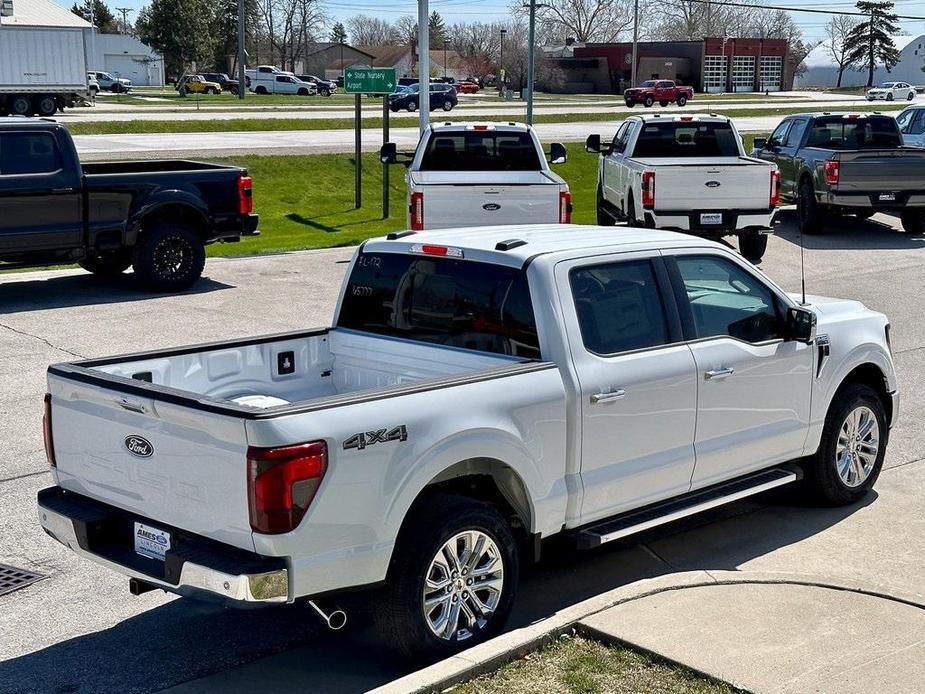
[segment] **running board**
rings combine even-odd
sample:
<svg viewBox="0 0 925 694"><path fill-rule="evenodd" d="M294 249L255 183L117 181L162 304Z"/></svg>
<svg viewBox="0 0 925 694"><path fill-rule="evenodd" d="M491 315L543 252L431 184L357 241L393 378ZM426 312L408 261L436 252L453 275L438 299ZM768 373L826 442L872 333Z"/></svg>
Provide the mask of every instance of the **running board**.
<svg viewBox="0 0 925 694"><path fill-rule="evenodd" d="M766 470L702 489L606 519L574 531L572 535L579 549L590 549L611 541L664 524L799 480L803 472L798 468L779 467Z"/></svg>

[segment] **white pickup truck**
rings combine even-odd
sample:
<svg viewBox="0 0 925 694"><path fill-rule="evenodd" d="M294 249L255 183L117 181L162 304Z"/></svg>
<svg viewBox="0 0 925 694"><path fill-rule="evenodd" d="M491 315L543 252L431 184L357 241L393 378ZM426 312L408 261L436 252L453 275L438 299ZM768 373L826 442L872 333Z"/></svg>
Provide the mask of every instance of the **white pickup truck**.
<svg viewBox="0 0 925 694"><path fill-rule="evenodd" d="M536 557L542 540L560 534L585 549L799 479L825 504L851 504L869 491L878 476L899 405L886 317L854 301L812 297L800 304L738 255L720 244L672 232L631 229L616 235L603 228L544 225L393 234L361 245L347 271L332 327L50 366L44 423L46 451L55 485L38 493L39 520L48 534L82 556L129 576L133 593L158 588L183 595L219 598L234 604L308 602L341 627L344 591L370 589L373 614L391 644L416 657L443 656L499 633L513 604L520 561Z"/></svg>
<svg viewBox="0 0 925 694"><path fill-rule="evenodd" d="M567 182L550 170L546 155L532 127L518 123L476 123L455 125L446 123L433 125L423 134L413 155L398 153L394 143L384 144L379 154L383 163L392 164L401 162L407 165L408 227L414 231L469 226L551 223L571 223L572 199ZM565 163L567 156L565 148L559 143L552 143L548 157L552 164Z"/></svg>
<svg viewBox="0 0 925 694"><path fill-rule="evenodd" d="M590 135L585 143L588 151L600 154L597 193L597 222L603 225L613 225L617 219L627 220L630 225L682 231L710 238L737 234L741 253L749 260L757 263L766 251L767 241L780 199L780 176L775 164L746 156L739 133L727 117L708 115L644 115L628 117L620 126L611 142L602 144L599 135Z"/></svg>

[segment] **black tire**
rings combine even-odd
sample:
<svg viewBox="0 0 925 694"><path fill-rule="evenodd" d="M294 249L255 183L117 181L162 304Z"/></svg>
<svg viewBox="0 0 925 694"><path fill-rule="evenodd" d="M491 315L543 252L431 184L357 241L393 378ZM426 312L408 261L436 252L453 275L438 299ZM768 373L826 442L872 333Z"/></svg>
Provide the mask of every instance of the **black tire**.
<svg viewBox="0 0 925 694"><path fill-rule="evenodd" d="M115 251L110 251L98 253L84 258L78 263L82 268L96 275L104 277L109 277L116 276L122 273L132 265L133 258L132 249L122 249Z"/></svg>
<svg viewBox="0 0 925 694"><path fill-rule="evenodd" d="M679 95L677 99L677 104L679 107L683 107L686 105L687 101L687 97L684 95Z"/></svg>
<svg viewBox="0 0 925 694"><path fill-rule="evenodd" d="M912 101L914 98L914 92L910 92L907 96L907 101Z"/></svg>
<svg viewBox="0 0 925 694"><path fill-rule="evenodd" d="M599 226L615 226L616 221L606 207L601 186L598 184L596 198L596 221Z"/></svg>
<svg viewBox="0 0 925 694"><path fill-rule="evenodd" d="M308 96L308 90L304 88L300 88L297 93L297 95L302 96Z"/></svg>
<svg viewBox="0 0 925 694"><path fill-rule="evenodd" d="M875 210L871 209L861 209L852 211L852 214L859 219L868 219L875 214Z"/></svg>
<svg viewBox="0 0 925 694"><path fill-rule="evenodd" d="M331 95L331 91L327 88L323 88L320 90L320 94L325 97L327 97Z"/></svg>
<svg viewBox="0 0 925 694"><path fill-rule="evenodd" d="M443 110L447 112L451 111L453 107L453 104L451 100L445 100L442 105Z"/></svg>
<svg viewBox="0 0 925 694"><path fill-rule="evenodd" d="M12 115L25 116L31 116L34 112L31 99L27 96L19 95L14 97L10 103L10 112Z"/></svg>
<svg viewBox="0 0 925 694"><path fill-rule="evenodd" d="M869 386L856 383L844 384L836 393L827 413L819 448L815 454L804 460L804 485L810 493L813 500L826 505L844 505L856 502L871 489L880 473L889 437L889 429L884 406L879 396ZM878 431L878 445L875 459L863 482L852 487L839 475L837 453L839 439L849 414L862 407L873 413ZM849 447L860 447L855 450L870 450L863 446L863 442L847 435Z"/></svg>
<svg viewBox="0 0 925 694"><path fill-rule="evenodd" d="M647 95L644 99L643 103L645 107L650 108L648 107L652 107L654 103L654 99L651 95Z"/></svg>
<svg viewBox="0 0 925 694"><path fill-rule="evenodd" d="M816 234L822 231L825 223L826 212L824 207L817 202L812 184L808 181L804 181L800 186L797 203L800 230L805 234Z"/></svg>
<svg viewBox="0 0 925 694"><path fill-rule="evenodd" d="M112 93L121 93L123 90L123 86L119 83L114 83L111 88Z"/></svg>
<svg viewBox="0 0 925 694"><path fill-rule="evenodd" d="M132 264L136 275L144 286L152 291L165 292L181 291L188 288L198 280L204 267L205 257L205 247L202 239L193 228L182 223L162 222L143 230L135 247Z"/></svg>
<svg viewBox="0 0 925 694"><path fill-rule="evenodd" d="M642 226L635 216L635 204L631 193L629 195L626 210L626 219L628 226L635 227Z"/></svg>
<svg viewBox="0 0 925 694"><path fill-rule="evenodd" d="M628 100L624 102L628 108L633 108L635 104L635 102L633 101L628 101Z"/></svg>
<svg viewBox="0 0 925 694"><path fill-rule="evenodd" d="M406 110L409 112L413 112L417 110L418 106L417 102L412 100L413 101L409 101L406 105Z"/></svg>
<svg viewBox="0 0 925 694"><path fill-rule="evenodd" d="M54 115L57 110L57 103L54 97L49 95L44 95L37 98L36 109L39 115L43 117L49 117Z"/></svg>
<svg viewBox="0 0 925 694"><path fill-rule="evenodd" d="M904 210L901 214L901 221L903 228L907 233L915 235L922 235L925 231L925 209L910 209Z"/></svg>
<svg viewBox="0 0 925 694"><path fill-rule="evenodd" d="M759 233L744 233L738 235L738 243L740 252L743 257L752 263L756 263L760 262L767 249L768 241L768 235Z"/></svg>
<svg viewBox="0 0 925 694"><path fill-rule="evenodd" d="M185 87L181 87L179 91L179 95L184 98L188 95L188 91Z"/></svg>
<svg viewBox="0 0 925 694"><path fill-rule="evenodd" d="M666 100L661 100L659 103L662 108L663 106L663 108L668 106L670 102Z"/></svg>
<svg viewBox="0 0 925 694"><path fill-rule="evenodd" d="M265 95L268 93L266 88L262 86L258 86L255 90L255 93L259 95Z"/></svg>
<svg viewBox="0 0 925 694"><path fill-rule="evenodd" d="M497 635L503 628L509 616L516 592L519 567L517 542L508 524L495 506L467 497L442 495L431 497L417 507L406 521L394 552L382 598L373 618L385 642L412 661L431 661L447 657ZM431 562L452 537L467 530L476 530L488 536L495 544L504 571L500 599L485 624L471 629L468 637L456 631L457 640L445 640L431 631L422 606L424 586Z"/></svg>
<svg viewBox="0 0 925 694"><path fill-rule="evenodd" d="M892 101L894 100L894 96L892 92L891 92L887 94L886 99L888 101Z"/></svg>

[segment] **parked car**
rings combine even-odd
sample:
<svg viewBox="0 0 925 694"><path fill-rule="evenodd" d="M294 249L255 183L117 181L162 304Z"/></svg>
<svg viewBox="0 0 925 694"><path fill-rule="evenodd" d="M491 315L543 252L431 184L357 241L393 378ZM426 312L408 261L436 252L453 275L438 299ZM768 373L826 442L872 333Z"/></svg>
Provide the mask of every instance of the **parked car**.
<svg viewBox="0 0 925 694"><path fill-rule="evenodd" d="M897 380L889 347L887 318L855 301L811 297L805 305L721 244L670 232L541 226L397 234L363 243L348 266L331 328L51 365L43 429L53 485L37 493L38 521L48 534L78 555L127 576L133 594L157 589L245 606L311 602L335 627L344 625L350 592L367 588L372 616L389 645L416 659L445 657L499 634L515 602L520 565L537 559L547 537L588 549L769 489L802 482L800 497L833 506L870 502L898 412Z"/></svg>
<svg viewBox="0 0 925 694"><path fill-rule="evenodd" d="M507 224L570 223L572 210L570 190L565 181L551 171L545 154L533 128L525 124L507 123L433 124L421 138L416 151L410 158L407 174L408 225L413 230ZM397 163L399 159L395 144L387 143L379 153L384 163ZM566 162L566 150L560 143L552 143L549 158L555 165Z"/></svg>
<svg viewBox="0 0 925 694"><path fill-rule="evenodd" d="M317 93L317 86L312 82L306 82L289 73L277 73L270 76L259 75L252 82L252 90L257 94L290 94L302 96L309 96Z"/></svg>
<svg viewBox="0 0 925 694"><path fill-rule="evenodd" d="M124 78L116 78L107 72L97 71L92 71L88 74L94 75L101 89L118 93L129 92L132 88L132 82Z"/></svg>
<svg viewBox="0 0 925 694"><path fill-rule="evenodd" d="M175 83L175 88L181 96L185 96L189 93L200 94L220 94L223 90L219 83L207 80L203 75L184 75Z"/></svg>
<svg viewBox="0 0 925 694"><path fill-rule="evenodd" d="M254 83L258 78L266 80L272 80L274 76L282 72L280 69L270 65L262 65L251 69L245 69L245 86L249 89L253 91Z"/></svg>
<svg viewBox="0 0 925 694"><path fill-rule="evenodd" d="M925 179L925 150L904 146L895 118L878 114L795 114L784 119L767 140L758 137L754 143L756 156L776 164L781 172L781 195L784 200L797 203L801 232L809 234L821 232L828 220L840 214L851 214L865 219L878 211L899 216L905 231L915 234L925 233L925 196L919 183Z"/></svg>
<svg viewBox="0 0 925 694"><path fill-rule="evenodd" d="M337 89L337 85L336 81L323 79L313 75L299 75L298 78L303 81L314 83L317 88L317 93L326 97L336 93Z"/></svg>
<svg viewBox="0 0 925 694"><path fill-rule="evenodd" d="M239 81L231 78L225 73L203 73L203 77L206 81L219 84L223 91L233 92L237 92L239 88Z"/></svg>
<svg viewBox="0 0 925 694"><path fill-rule="evenodd" d="M779 173L776 166L746 155L738 132L730 119L722 116L704 115L664 116L630 116L621 125L610 143L602 143L599 135L589 135L585 149L599 154L597 197L597 220L600 225L613 225L618 220L626 220L630 225L682 231L712 238L736 235L742 255L754 262L760 261L765 251L779 201Z"/></svg>
<svg viewBox="0 0 925 694"><path fill-rule="evenodd" d="M902 136L903 144L908 146L921 147L925 147L925 105L915 105L905 108L896 118L896 122Z"/></svg>
<svg viewBox="0 0 925 694"><path fill-rule="evenodd" d="M217 241L238 241L242 235L256 234L258 218L253 212L252 182L245 168L188 161L142 161L81 164L68 130L59 123L8 118L0 120L0 211L0 270L78 262L87 271L104 276L120 274L131 265L143 286L158 291L177 291L189 287L200 277L205 259L205 245Z"/></svg>
<svg viewBox="0 0 925 694"><path fill-rule="evenodd" d="M455 85L457 93L472 94L477 93L481 90L479 86L476 82L469 80L465 80L460 82Z"/></svg>
<svg viewBox="0 0 925 694"><path fill-rule="evenodd" d="M868 89L866 93L866 97L867 101L880 100L892 101L897 100L906 100L910 101L914 99L916 92L915 88L909 84L904 82L885 82L879 87Z"/></svg>
<svg viewBox="0 0 925 694"><path fill-rule="evenodd" d="M441 108L445 111L449 112L458 104L458 100L455 88L450 85L442 83L433 83L429 84L430 91L429 98L431 111ZM410 112L416 111L420 104L420 85L416 83L408 86L407 91L389 94L389 108L394 112L404 109Z"/></svg>
<svg viewBox="0 0 925 694"><path fill-rule="evenodd" d="M693 98L693 88L677 85L673 80L650 80L643 82L640 86L627 89L624 92L625 105L631 108L636 104L642 104L646 107L650 107L657 102L664 108L673 102L682 107Z"/></svg>

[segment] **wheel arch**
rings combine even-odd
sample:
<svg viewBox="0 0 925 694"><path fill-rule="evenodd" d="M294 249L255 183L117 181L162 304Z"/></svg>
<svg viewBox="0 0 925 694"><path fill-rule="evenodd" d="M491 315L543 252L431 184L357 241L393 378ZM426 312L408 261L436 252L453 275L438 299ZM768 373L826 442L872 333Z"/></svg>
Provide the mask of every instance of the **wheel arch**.
<svg viewBox="0 0 925 694"><path fill-rule="evenodd" d="M834 401L835 395L847 385L858 384L870 387L878 396L884 408L888 422L892 422L893 416L893 402L887 377L881 367L874 363L868 361L854 367L840 381L831 400Z"/></svg>
<svg viewBox="0 0 925 694"><path fill-rule="evenodd" d="M170 199L154 200L143 206L132 216L127 236L127 243L131 245L135 243L146 225L150 225L166 221L180 222L193 227L205 242L211 234L212 225L208 212L196 198L180 191L170 191L171 195Z"/></svg>

